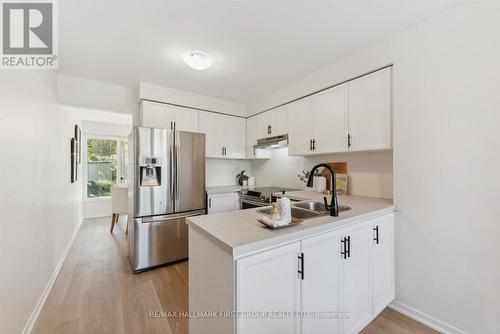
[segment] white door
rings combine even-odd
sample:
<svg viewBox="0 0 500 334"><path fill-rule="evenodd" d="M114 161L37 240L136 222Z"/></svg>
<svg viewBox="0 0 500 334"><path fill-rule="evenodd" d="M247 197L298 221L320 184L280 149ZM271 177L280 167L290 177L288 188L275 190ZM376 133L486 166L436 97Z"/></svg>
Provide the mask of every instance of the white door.
<svg viewBox="0 0 500 334"><path fill-rule="evenodd" d="M199 111L199 133L206 133L206 158L221 158L223 151L223 122L222 115L217 114L208 112Z"/></svg>
<svg viewBox="0 0 500 334"><path fill-rule="evenodd" d="M387 68L359 78L349 82L349 133L351 136L351 151L371 150L380 149L387 149L392 147L392 141L391 82L391 68Z"/></svg>
<svg viewBox="0 0 500 334"><path fill-rule="evenodd" d="M337 317L325 316L327 314L333 315L339 311L339 304L340 254L340 231L335 231L322 234L318 236L303 240L300 247L304 257L304 278L301 282L301 311L307 314L313 314L318 311L324 312L323 316L317 317L304 317L301 322L301 334L332 334L339 333L338 322Z"/></svg>
<svg viewBox="0 0 500 334"><path fill-rule="evenodd" d="M357 333L370 322L372 314L370 267L370 239L372 235L370 224L344 229L341 239L345 237L347 241L343 244L348 253L345 258L341 257L342 269L342 312L350 312L350 316L345 318L342 322L343 332L347 334L353 333Z"/></svg>
<svg viewBox="0 0 500 334"><path fill-rule="evenodd" d="M314 102L314 138L313 149L315 153L323 153L348 152L348 84L343 84L317 94L313 96Z"/></svg>
<svg viewBox="0 0 500 334"><path fill-rule="evenodd" d="M240 209L236 207L236 202L238 199L238 195L232 193L228 194L220 194L212 195L208 196L208 214L214 213L231 211Z"/></svg>
<svg viewBox="0 0 500 334"><path fill-rule="evenodd" d="M244 118L228 116L222 116L223 120L223 134L224 158L245 159L246 145L246 123Z"/></svg>
<svg viewBox="0 0 500 334"><path fill-rule="evenodd" d="M289 118L289 105L285 105L272 110L272 119L271 136L276 136L281 135L288 134Z"/></svg>
<svg viewBox="0 0 500 334"><path fill-rule="evenodd" d="M172 106L166 104L147 101L142 101L140 114L141 114L140 120L138 126L156 128L160 128L171 129L173 120L171 109Z"/></svg>
<svg viewBox="0 0 500 334"><path fill-rule="evenodd" d="M258 139L265 138L273 136L272 131L272 111L268 111L257 115L257 137Z"/></svg>
<svg viewBox="0 0 500 334"><path fill-rule="evenodd" d="M313 125L313 100L311 97L307 97L292 103L289 106L289 142L288 151L289 155L303 155L312 153Z"/></svg>
<svg viewBox="0 0 500 334"><path fill-rule="evenodd" d="M375 316L381 312L389 303L393 301L395 297L394 284L394 244L393 215L391 214L375 219L372 225L373 234L372 243L372 285L373 307L373 315Z"/></svg>
<svg viewBox="0 0 500 334"><path fill-rule="evenodd" d="M171 110L174 122L175 122L175 129L181 131L198 132L198 111L190 108L181 107L175 106L171 106Z"/></svg>
<svg viewBox="0 0 500 334"><path fill-rule="evenodd" d="M266 311L279 312L298 312L300 305L300 280L298 276L298 255L300 251L300 242L274 249L241 259L236 261L236 291L237 311L244 312L262 312ZM293 317L280 317L257 316L248 318L240 317L236 319L236 333L241 334L291 334L300 332L300 319Z"/></svg>

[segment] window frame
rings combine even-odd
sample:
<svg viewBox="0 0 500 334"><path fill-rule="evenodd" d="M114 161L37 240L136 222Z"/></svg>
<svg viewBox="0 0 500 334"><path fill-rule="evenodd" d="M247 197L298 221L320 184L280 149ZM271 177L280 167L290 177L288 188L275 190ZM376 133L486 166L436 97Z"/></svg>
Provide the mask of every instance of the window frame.
<svg viewBox="0 0 500 334"><path fill-rule="evenodd" d="M83 200L88 202L104 200L109 200L112 196L104 196L92 198L88 198L88 160L87 143L88 139L92 139L113 140L117 141L116 150L117 150L116 154L117 166L116 184L126 184L126 179L125 182L120 181L123 174L123 166L123 154L122 143L128 143L128 138L120 136L110 136L94 134L82 134L82 170L83 192Z"/></svg>

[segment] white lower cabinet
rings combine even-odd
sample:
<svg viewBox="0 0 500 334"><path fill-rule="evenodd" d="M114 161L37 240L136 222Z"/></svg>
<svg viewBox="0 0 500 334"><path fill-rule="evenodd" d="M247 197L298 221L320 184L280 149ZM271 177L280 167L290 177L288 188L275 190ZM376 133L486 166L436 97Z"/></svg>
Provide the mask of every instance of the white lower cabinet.
<svg viewBox="0 0 500 334"><path fill-rule="evenodd" d="M327 232L290 244L236 260L236 279L235 283L236 301L236 310L243 312L262 312L266 311L281 312L301 312L301 317L268 317L262 316L238 317L236 321L237 333L293 333L312 334L357 333L363 328L384 308L394 299L393 213L358 223L340 230Z"/></svg>
<svg viewBox="0 0 500 334"><path fill-rule="evenodd" d="M236 268L236 275L237 279L236 290L237 311L243 315L237 318L236 329L237 334L287 334L300 333L300 319L292 316L282 317L262 314L262 312L298 312L300 308L300 281L298 277L298 265L297 256L300 251L300 241L292 244L267 251L237 261Z"/></svg>
<svg viewBox="0 0 500 334"><path fill-rule="evenodd" d="M226 194L218 194L208 195L208 214L212 213L225 212L230 211L239 210L239 195L236 193L230 193Z"/></svg>
<svg viewBox="0 0 500 334"><path fill-rule="evenodd" d="M392 214L373 220L372 225L373 238L372 243L372 285L373 307L373 316L378 315L395 297L394 266L394 227Z"/></svg>
<svg viewBox="0 0 500 334"><path fill-rule="evenodd" d="M371 224L360 224L344 230L341 239L341 246L345 255L342 255L341 266L341 311L349 314L341 323L342 327L342 333L357 333L371 321L372 313L370 271Z"/></svg>
<svg viewBox="0 0 500 334"><path fill-rule="evenodd" d="M305 312L308 316L303 318L301 322L301 333L314 334L333 334L340 333L339 323L338 319L334 314L339 311L340 303L340 267L341 263L340 250L340 231L323 233L318 236L306 239L301 242L301 250L304 261L304 278L301 282L301 311ZM316 316L316 312L321 312L323 315Z"/></svg>

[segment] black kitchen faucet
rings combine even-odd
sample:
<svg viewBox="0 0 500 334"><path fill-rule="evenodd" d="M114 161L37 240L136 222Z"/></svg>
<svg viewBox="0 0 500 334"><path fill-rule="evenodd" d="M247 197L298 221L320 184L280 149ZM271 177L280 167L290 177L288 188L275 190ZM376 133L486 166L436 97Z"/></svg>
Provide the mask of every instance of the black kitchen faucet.
<svg viewBox="0 0 500 334"><path fill-rule="evenodd" d="M332 197L330 206L325 195L324 200L325 208L330 210L330 216L335 216L336 218L339 214L338 204L336 190L336 173L334 169L326 163L321 163L316 165L311 169L307 183L307 187L312 187L313 183L314 173L318 168L323 167L329 170L331 174L331 193Z"/></svg>

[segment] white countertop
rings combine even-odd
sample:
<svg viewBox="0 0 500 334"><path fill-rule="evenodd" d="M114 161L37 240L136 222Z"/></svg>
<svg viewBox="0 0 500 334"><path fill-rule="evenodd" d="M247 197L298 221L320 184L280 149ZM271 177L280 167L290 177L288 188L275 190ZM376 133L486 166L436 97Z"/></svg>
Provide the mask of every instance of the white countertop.
<svg viewBox="0 0 500 334"><path fill-rule="evenodd" d="M304 220L301 224L276 230L272 230L257 222L257 218L263 217L255 211L259 209L251 209L234 211L187 218L188 225L202 233L234 257L240 257L259 250L276 246L282 243L295 241L311 235L329 230L339 229L360 221L390 213L395 210L392 200L353 196L338 196L338 205L348 205L352 210L341 212L338 217L324 216ZM286 194L291 199L323 201L323 194L310 191L293 191Z"/></svg>

